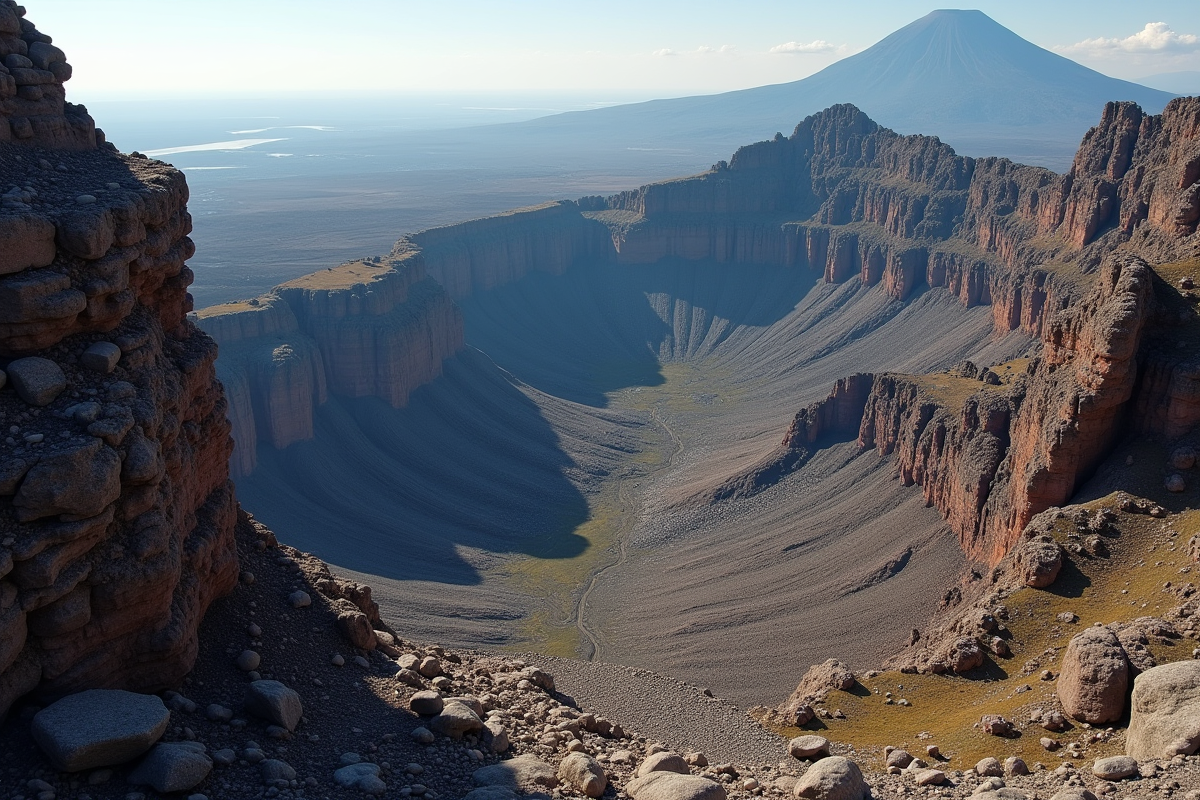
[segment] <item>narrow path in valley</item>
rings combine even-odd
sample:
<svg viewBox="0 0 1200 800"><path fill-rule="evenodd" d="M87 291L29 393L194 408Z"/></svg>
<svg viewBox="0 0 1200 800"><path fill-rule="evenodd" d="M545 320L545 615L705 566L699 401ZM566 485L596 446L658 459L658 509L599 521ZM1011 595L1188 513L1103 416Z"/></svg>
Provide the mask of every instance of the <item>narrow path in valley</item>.
<svg viewBox="0 0 1200 800"><path fill-rule="evenodd" d="M586 616L588 600L604 574L622 566L627 561L629 535L637 519L637 509L630 491L631 482L643 482L648 475L642 473L635 473L624 478L619 482L617 494L621 509L619 529L616 534L617 544L617 558L594 572L590 577L587 587L577 601L574 618L575 625L588 646L583 656L585 660L594 661L600 658L602 646L598 636L588 628ZM657 407L650 413L653 420L666 431L673 444L673 450L658 471L669 469L684 448L682 440L660 414Z"/></svg>

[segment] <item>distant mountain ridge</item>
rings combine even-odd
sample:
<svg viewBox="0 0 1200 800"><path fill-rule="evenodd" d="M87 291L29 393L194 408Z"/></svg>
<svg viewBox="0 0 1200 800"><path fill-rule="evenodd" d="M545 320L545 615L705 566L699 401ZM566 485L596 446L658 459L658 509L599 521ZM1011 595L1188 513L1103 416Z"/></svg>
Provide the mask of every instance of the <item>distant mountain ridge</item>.
<svg viewBox="0 0 1200 800"><path fill-rule="evenodd" d="M852 102L879 123L903 133L935 134L968 155L1000 155L1065 171L1084 133L1090 128L1107 101L1134 101L1149 113L1160 113L1173 94L1112 78L1034 45L977 10L938 10L898 30L866 50L842 60L803 80L718 94L670 99L562 114L504 127L535 133L571 131L581 136L607 136L621 142L634 136L641 140L719 139L742 140L790 132L799 121L825 107Z"/></svg>

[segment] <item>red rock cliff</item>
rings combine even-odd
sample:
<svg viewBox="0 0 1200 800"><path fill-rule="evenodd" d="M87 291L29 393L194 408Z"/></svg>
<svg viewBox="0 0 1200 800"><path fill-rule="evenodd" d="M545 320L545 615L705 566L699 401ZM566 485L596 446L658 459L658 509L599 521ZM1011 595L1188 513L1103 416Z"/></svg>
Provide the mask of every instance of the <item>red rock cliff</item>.
<svg viewBox="0 0 1200 800"><path fill-rule="evenodd" d="M82 109L63 105L62 83L71 73L61 53L6 0L0 0L0 51L32 61L9 58L0 80L0 185L13 186L0 203L0 381L0 660L0 716L18 696L36 690L49 697L89 686L162 689L179 682L195 660L198 622L213 599L232 588L238 572L233 536L236 503L227 467L231 446L224 398L215 373L216 344L187 320L191 221L186 208L188 190L182 174L165 164L121 155L97 141L93 124Z"/></svg>

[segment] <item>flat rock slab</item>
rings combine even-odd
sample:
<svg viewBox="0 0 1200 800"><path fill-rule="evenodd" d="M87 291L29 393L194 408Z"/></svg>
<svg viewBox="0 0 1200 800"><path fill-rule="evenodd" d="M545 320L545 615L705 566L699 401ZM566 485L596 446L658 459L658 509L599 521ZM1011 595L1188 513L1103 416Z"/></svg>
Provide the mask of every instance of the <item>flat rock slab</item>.
<svg viewBox="0 0 1200 800"><path fill-rule="evenodd" d="M272 680L259 680L251 683L247 688L244 702L247 709L251 714L283 727L290 731L294 731L304 713L300 697L296 692L280 682Z"/></svg>
<svg viewBox="0 0 1200 800"><path fill-rule="evenodd" d="M119 690L92 689L66 697L37 713L32 722L32 734L35 741L55 767L65 772L76 772L121 764L144 754L161 738L170 720L170 713L158 697Z"/></svg>
<svg viewBox="0 0 1200 800"><path fill-rule="evenodd" d="M726 800L726 791L720 784L703 777L664 771L655 771L631 781L626 788L626 792L635 800Z"/></svg>
<svg viewBox="0 0 1200 800"><path fill-rule="evenodd" d="M128 782L134 785L147 785L162 793L184 792L198 786L209 774L213 767L213 760L205 753L205 746L198 742L186 742L161 743L155 746L147 756L128 777Z"/></svg>
<svg viewBox="0 0 1200 800"><path fill-rule="evenodd" d="M557 774L553 767L531 755L524 755L478 769L472 775L474 782L480 786L503 787L522 792L536 791L555 788L558 784Z"/></svg>

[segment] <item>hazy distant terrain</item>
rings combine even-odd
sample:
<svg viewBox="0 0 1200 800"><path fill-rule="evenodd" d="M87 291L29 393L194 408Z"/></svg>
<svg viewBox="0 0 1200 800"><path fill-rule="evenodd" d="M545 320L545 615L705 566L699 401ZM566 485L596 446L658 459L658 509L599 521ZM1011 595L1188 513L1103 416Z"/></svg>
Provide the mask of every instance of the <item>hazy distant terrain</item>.
<svg viewBox="0 0 1200 800"><path fill-rule="evenodd" d="M657 180L693 174L727 158L741 145L791 131L803 118L836 103L853 102L878 121L901 132L936 135L970 156L1000 155L1065 171L1084 132L1098 121L1105 101L1134 100L1156 113L1172 95L1105 76L1027 42L977 11L938 11L907 26L867 50L800 81L721 94L599 107L613 98L548 97L293 99L92 105L113 140L121 148L146 150L186 171L190 185L198 255L190 262L197 275L192 291L198 307L256 295L285 280L353 258L386 252L405 233L550 200L611 193Z"/></svg>

